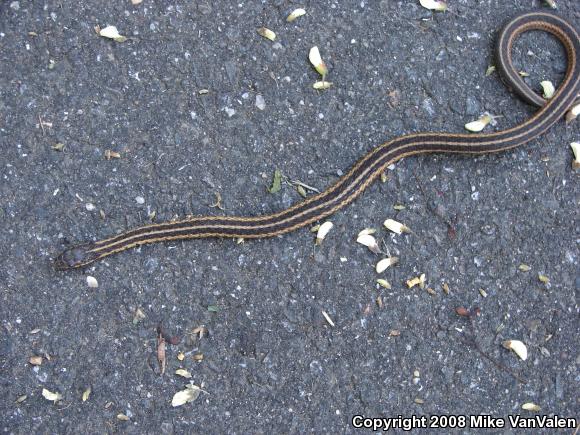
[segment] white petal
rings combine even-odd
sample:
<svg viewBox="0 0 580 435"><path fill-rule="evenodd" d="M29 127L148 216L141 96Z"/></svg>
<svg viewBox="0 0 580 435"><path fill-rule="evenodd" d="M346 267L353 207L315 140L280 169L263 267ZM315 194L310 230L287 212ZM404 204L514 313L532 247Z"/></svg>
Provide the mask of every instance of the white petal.
<svg viewBox="0 0 580 435"><path fill-rule="evenodd" d="M305 9L301 8L297 8L289 14L286 20L287 22L291 22L298 18L299 17L305 15L306 13Z"/></svg>
<svg viewBox="0 0 580 435"><path fill-rule="evenodd" d="M513 351L523 360L525 361L528 357L528 353L526 345L522 342L518 340L508 340L503 342L504 347Z"/></svg>
<svg viewBox="0 0 580 435"><path fill-rule="evenodd" d="M333 222L327 221L322 224L318 229L316 239L316 243L317 245L321 244L324 239L333 226Z"/></svg>
<svg viewBox="0 0 580 435"><path fill-rule="evenodd" d="M269 40L274 41L276 38L276 33L271 30L265 27L262 27L257 30L258 34Z"/></svg>
<svg viewBox="0 0 580 435"><path fill-rule="evenodd" d="M549 99L553 96L555 92L555 88L551 81L543 81L539 84L542 86L543 90L543 94L544 98Z"/></svg>
<svg viewBox="0 0 580 435"><path fill-rule="evenodd" d="M409 233L410 229L405 225L392 219L386 219L383 224L386 228L393 232L398 233L396 234Z"/></svg>
<svg viewBox="0 0 580 435"><path fill-rule="evenodd" d="M475 121L465 124L465 129L472 132L479 132L483 130L492 120L492 119L491 115L487 114L482 116L482 117Z"/></svg>
<svg viewBox="0 0 580 435"><path fill-rule="evenodd" d="M309 54L309 59L311 63L320 75L325 76L328 71L326 66L321 57L318 47L315 46L310 49Z"/></svg>
<svg viewBox="0 0 580 435"><path fill-rule="evenodd" d="M444 11L447 9L447 5L444 1L436 0L420 0L420 4L425 8L431 10L440 11Z"/></svg>
<svg viewBox="0 0 580 435"><path fill-rule="evenodd" d="M92 276L87 276L86 281L87 281L87 285L91 288L96 288L98 287L98 283L97 279Z"/></svg>
<svg viewBox="0 0 580 435"><path fill-rule="evenodd" d="M522 409L530 411L536 411L534 412L540 411L541 407L538 405L534 403L528 402L530 403L525 403L522 405Z"/></svg>
<svg viewBox="0 0 580 435"><path fill-rule="evenodd" d="M57 402L57 401L62 399L62 397L58 392L56 393L50 391L44 388L42 390L42 396L46 399L50 401Z"/></svg>
<svg viewBox="0 0 580 435"><path fill-rule="evenodd" d="M327 89L331 87L333 83L328 81L318 81L313 84L313 88L317 90L323 90Z"/></svg>
<svg viewBox="0 0 580 435"><path fill-rule="evenodd" d="M373 236L368 234L363 234L365 235L359 235L357 239L357 243L359 243L363 245L368 247L373 253L379 253L380 249L376 240Z"/></svg>
<svg viewBox="0 0 580 435"><path fill-rule="evenodd" d="M398 263L398 257L391 257L380 260L376 265L376 271L377 273L381 273L385 271L389 266L394 265Z"/></svg>

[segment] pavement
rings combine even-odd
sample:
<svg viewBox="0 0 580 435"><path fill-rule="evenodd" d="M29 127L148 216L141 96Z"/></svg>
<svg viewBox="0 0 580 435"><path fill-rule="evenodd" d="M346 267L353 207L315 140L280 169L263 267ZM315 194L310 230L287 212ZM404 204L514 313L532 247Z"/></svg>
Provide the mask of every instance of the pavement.
<svg viewBox="0 0 580 435"><path fill-rule="evenodd" d="M451 1L446 13L432 13L413 1L248 1L144 2L83 0L78 2L7 0L0 5L0 140L2 144L0 310L0 431L4 433L351 433L352 416L376 417L462 415L578 417L580 377L578 292L580 288L578 208L580 190L569 143L580 140L580 123L559 123L541 138L511 152L474 158L444 155L413 157L400 161L354 203L330 218L335 225L319 247L308 229L264 241L200 240L151 245L113 256L82 271L55 272L51 260L68 244L106 237L137 225L193 214L255 215L280 210L302 199L295 187L285 182L278 193L268 193L274 171L321 190L336 181L361 155L392 137L416 131L464 132L464 125L488 111L499 118L486 131L509 128L529 117L535 111L508 91L495 73L486 77L497 32L506 19L521 12L546 8L543 2ZM515 46L514 60L536 90L541 80L561 81L566 64L564 51L552 37L539 33L524 35ZM359 231L372 226L384 252L401 260L379 277L373 267L380 258L355 241ZM308 62L309 48L317 45L329 68L330 89L316 92L311 85L321 78ZM580 27L580 3L557 0L558 12ZM165 374L159 375L157 330L160 323L166 337ZM394 235L381 226L388 217L410 226L412 234ZM506 340L522 340L530 355L525 361L501 345ZM122 43L99 36L94 29L114 25L127 39ZM196 400L173 408L172 397L190 384ZM494 432L462 426L458 433L516 433L509 425ZM290 24L285 19L289 12L303 5L307 13ZM425 288L408 288L406 280L425 274ZM256 33L264 25L278 34L273 43ZM526 402L540 406L540 412L521 410ZM391 290L376 285L377 277L390 281ZM174 374L179 367L190 372L190 379ZM87 286L87 275L97 279L97 288ZM219 192L223 211L213 206ZM460 306L471 316L457 315Z"/></svg>

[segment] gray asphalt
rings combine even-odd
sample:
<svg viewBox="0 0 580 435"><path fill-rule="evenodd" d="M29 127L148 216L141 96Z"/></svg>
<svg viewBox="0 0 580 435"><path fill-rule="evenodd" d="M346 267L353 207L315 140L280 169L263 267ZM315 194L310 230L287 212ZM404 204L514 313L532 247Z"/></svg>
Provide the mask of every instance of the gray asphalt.
<svg viewBox="0 0 580 435"><path fill-rule="evenodd" d="M487 131L507 128L528 118L535 109L516 99L494 74L486 77L498 28L516 13L544 8L541 2L451 1L448 12L433 14L412 1L225 1L168 2L145 0L135 7L129 2L6 1L0 4L0 140L2 144L0 310L0 431L7 433L312 433L352 432L352 416L383 417L422 415L537 415L520 407L529 401L541 406L540 415L579 416L578 291L580 287L578 212L580 190L569 143L580 140L580 123L560 123L542 138L512 152L475 158L440 155L408 158L396 164L385 183L376 182L354 204L330 218L335 226L319 247L308 229L264 241L199 240L152 245L116 255L83 271L56 272L51 260L70 243L106 237L134 226L190 214L255 215L280 210L302 199L293 186L283 183L280 193L267 193L274 171L322 190L338 179L361 155L392 137L416 131L464 132L463 125L488 111L499 118ZM541 80L561 81L567 63L560 44L544 34L527 34L515 46L514 60L536 90ZM355 242L358 231L374 226L383 249L401 260L384 274L392 289L377 287L374 265L380 258ZM335 85L321 93L311 88L319 76L308 62L308 50L317 44ZM160 377L156 360L156 328L160 324L179 343L167 346L167 372ZM204 390L195 401L173 409L172 396L191 382ZM580 28L580 3L558 0L559 12ZM381 225L387 217L403 222L414 231L408 235L390 235ZM93 28L114 25L129 39L118 43L98 36ZM525 342L530 356L525 362L501 345L510 338ZM434 295L404 282L423 273ZM278 33L275 43L261 37L255 30L263 25ZM286 14L302 5L308 14L288 24ZM481 313L470 319L456 315L457 306ZM63 396L56 404L43 398L43 388ZM191 380L173 374L179 366L191 371ZM225 211L210 207L220 193ZM97 278L98 289L87 286L87 275ZM120 153L120 158L104 159L107 149ZM208 330L202 338L191 331L202 325ZM28 362L32 356L43 357L39 367ZM496 433L516 433L509 425ZM84 403L81 396L90 386L91 394Z"/></svg>

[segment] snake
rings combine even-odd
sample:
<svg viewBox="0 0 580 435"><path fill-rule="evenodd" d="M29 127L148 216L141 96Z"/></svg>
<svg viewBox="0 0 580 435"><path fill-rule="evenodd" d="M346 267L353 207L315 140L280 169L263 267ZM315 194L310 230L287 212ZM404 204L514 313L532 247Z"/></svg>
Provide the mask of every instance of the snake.
<svg viewBox="0 0 580 435"><path fill-rule="evenodd" d="M254 216L193 216L182 219L151 224L134 228L108 238L70 246L54 259L55 269L62 270L82 268L111 255L142 245L168 241L204 238L226 238L257 239L278 236L318 222L331 215L352 202L392 164L405 157L428 153L449 153L469 155L479 155L506 151L522 145L542 135L564 116L570 108L580 103L580 37L573 25L563 18L550 11L534 11L521 14L508 21L499 32L495 49L496 67L503 81L516 96L539 109L524 122L511 128L491 133L452 133L430 132L402 135L372 149L355 163L348 172L325 190L279 212ZM547 32L555 37L564 47L567 59L567 68L563 79L552 97L547 100L528 86L512 63L512 51L514 42L521 34L533 30Z"/></svg>

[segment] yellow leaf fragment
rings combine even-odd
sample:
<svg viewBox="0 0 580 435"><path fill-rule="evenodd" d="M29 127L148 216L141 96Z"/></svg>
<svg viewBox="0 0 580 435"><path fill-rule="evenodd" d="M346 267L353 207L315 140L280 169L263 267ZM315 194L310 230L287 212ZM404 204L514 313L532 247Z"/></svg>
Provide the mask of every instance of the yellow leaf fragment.
<svg viewBox="0 0 580 435"><path fill-rule="evenodd" d="M522 342L518 340L507 340L502 343L502 344L505 348L511 350L518 355L521 359L525 361L528 357L528 353L526 345Z"/></svg>
<svg viewBox="0 0 580 435"><path fill-rule="evenodd" d="M274 41L276 38L276 33L271 30L265 27L262 27L257 30L257 32L258 34L263 37L271 41Z"/></svg>
<svg viewBox="0 0 580 435"><path fill-rule="evenodd" d="M128 421L131 419L128 416L122 413L119 413L116 417L118 420L123 421Z"/></svg>
<svg viewBox="0 0 580 435"><path fill-rule="evenodd" d="M529 77L530 74L524 71L519 71L519 73L518 73L520 76L526 78L524 77Z"/></svg>
<svg viewBox="0 0 580 435"><path fill-rule="evenodd" d="M543 97L547 99L548 99L552 98L555 92L555 88L552 82L550 81L542 81L540 84L543 90Z"/></svg>
<svg viewBox="0 0 580 435"><path fill-rule="evenodd" d="M574 157L572 163L573 170L574 169L580 169L580 142L572 142L570 145L572 149Z"/></svg>
<svg viewBox="0 0 580 435"><path fill-rule="evenodd" d="M405 225L392 219L388 219L384 221L383 225L389 230L396 233L396 234L409 233L412 231Z"/></svg>
<svg viewBox="0 0 580 435"><path fill-rule="evenodd" d="M437 11L443 12L447 9L447 5L445 1L437 0L420 0L420 2L421 6L427 9Z"/></svg>
<svg viewBox="0 0 580 435"><path fill-rule="evenodd" d="M480 295L485 298L485 296L486 298L488 294L487 293L485 290L480 288L479 291Z"/></svg>
<svg viewBox="0 0 580 435"><path fill-rule="evenodd" d="M117 42L122 42L126 41L127 37L120 35L116 27L114 26L107 26L107 27L100 29L98 33L102 37L103 37L115 40Z"/></svg>
<svg viewBox="0 0 580 435"><path fill-rule="evenodd" d="M22 395L18 397L15 402L17 403L21 403L25 401L27 399L27 395Z"/></svg>
<svg viewBox="0 0 580 435"><path fill-rule="evenodd" d="M496 67L495 65L491 65L486 69L485 76L489 76L495 72L496 71Z"/></svg>
<svg viewBox="0 0 580 435"><path fill-rule="evenodd" d="M81 397L82 401L82 402L86 402L89 398L92 391L92 389L89 385L83 392Z"/></svg>
<svg viewBox="0 0 580 435"><path fill-rule="evenodd" d="M320 54L318 47L316 45L310 49L309 54L309 59L311 63L319 74L324 78L328 74L328 69L326 65L323 61Z"/></svg>
<svg viewBox="0 0 580 435"><path fill-rule="evenodd" d="M65 144L63 143L57 143L53 145L52 146L51 148L56 151L63 151Z"/></svg>
<svg viewBox="0 0 580 435"><path fill-rule="evenodd" d="M185 378L191 378L192 376L190 372L188 370L184 369L177 369L175 372L176 375L181 376Z"/></svg>
<svg viewBox="0 0 580 435"><path fill-rule="evenodd" d="M420 288L424 288L425 286L426 277L424 273L417 277L413 278L406 281L408 288L411 288L417 285L419 285Z"/></svg>
<svg viewBox="0 0 580 435"><path fill-rule="evenodd" d="M56 392L52 392L45 388L43 388L42 391L42 396L47 400L51 401L55 403L60 400L62 399L62 397L60 393Z"/></svg>
<svg viewBox="0 0 580 435"><path fill-rule="evenodd" d="M541 407L538 405L534 403L530 402L526 403L525 402L522 406L522 409L530 411L537 412L541 410Z"/></svg>
<svg viewBox="0 0 580 435"><path fill-rule="evenodd" d="M177 359L180 361L183 361L185 358L185 354L183 352L179 352L177 355Z"/></svg>
<svg viewBox="0 0 580 435"><path fill-rule="evenodd" d="M297 8L290 13L286 19L287 22L292 22L298 18L306 14L306 13L305 9L301 8Z"/></svg>
<svg viewBox="0 0 580 435"><path fill-rule="evenodd" d="M549 283L549 279L546 275L540 274L538 274L538 277L539 281L545 284Z"/></svg>
<svg viewBox="0 0 580 435"><path fill-rule="evenodd" d="M318 81L313 84L313 88L317 90L323 90L327 89L331 87L333 83L328 81Z"/></svg>
<svg viewBox="0 0 580 435"><path fill-rule="evenodd" d="M377 284L378 284L382 287L387 289L391 289L392 287L390 283L387 280L383 279L377 279Z"/></svg>
<svg viewBox="0 0 580 435"><path fill-rule="evenodd" d="M187 403L192 402L198 398L201 390L198 386L192 384L188 384L185 389L175 393L172 399L172 406L175 407L181 406Z"/></svg>
<svg viewBox="0 0 580 435"><path fill-rule="evenodd" d="M389 257L379 261L376 265L376 272L380 274L384 272L387 268L398 263L399 259L398 257Z"/></svg>
<svg viewBox="0 0 580 435"><path fill-rule="evenodd" d="M485 114L477 120L465 124L464 128L469 131L474 132L479 132L483 130L492 120L492 116L488 114Z"/></svg>
<svg viewBox="0 0 580 435"><path fill-rule="evenodd" d="M316 241L316 245L320 245L329 232L332 228L333 227L333 223L329 221L328 221L326 222L325 222L321 225L320 226L317 231Z"/></svg>
<svg viewBox="0 0 580 435"><path fill-rule="evenodd" d="M531 270L531 267L528 265L523 263L519 265L518 269L523 272L527 272L527 271Z"/></svg>

